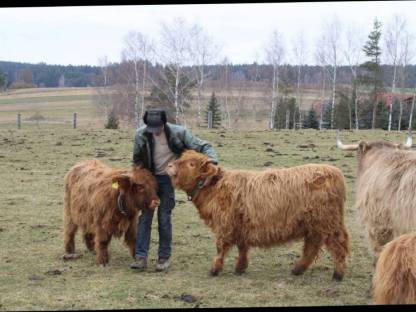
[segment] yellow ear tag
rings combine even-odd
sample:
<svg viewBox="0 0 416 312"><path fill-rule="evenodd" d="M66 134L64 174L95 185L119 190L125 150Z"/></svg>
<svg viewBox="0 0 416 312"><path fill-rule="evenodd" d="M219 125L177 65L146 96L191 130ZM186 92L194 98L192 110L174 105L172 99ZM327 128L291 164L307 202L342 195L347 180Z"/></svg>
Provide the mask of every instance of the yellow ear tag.
<svg viewBox="0 0 416 312"><path fill-rule="evenodd" d="M113 182L112 184L112 188L117 189L119 188L119 186L118 182Z"/></svg>

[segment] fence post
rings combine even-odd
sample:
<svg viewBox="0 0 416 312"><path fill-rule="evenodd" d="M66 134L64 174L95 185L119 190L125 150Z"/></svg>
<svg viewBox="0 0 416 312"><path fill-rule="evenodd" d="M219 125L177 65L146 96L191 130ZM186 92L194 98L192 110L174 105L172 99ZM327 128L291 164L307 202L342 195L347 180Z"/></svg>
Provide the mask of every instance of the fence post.
<svg viewBox="0 0 416 312"><path fill-rule="evenodd" d="M21 115L19 112L17 115L17 123L18 129L21 129Z"/></svg>
<svg viewBox="0 0 416 312"><path fill-rule="evenodd" d="M289 129L289 124L290 120L289 122L290 116L290 111L288 110L286 110L286 119L285 128L288 129Z"/></svg>
<svg viewBox="0 0 416 312"><path fill-rule="evenodd" d="M77 113L73 113L73 129L76 129L77 123Z"/></svg>
<svg viewBox="0 0 416 312"><path fill-rule="evenodd" d="M212 120L213 122L212 117L212 111L208 111L208 128L211 129L213 125L212 124Z"/></svg>

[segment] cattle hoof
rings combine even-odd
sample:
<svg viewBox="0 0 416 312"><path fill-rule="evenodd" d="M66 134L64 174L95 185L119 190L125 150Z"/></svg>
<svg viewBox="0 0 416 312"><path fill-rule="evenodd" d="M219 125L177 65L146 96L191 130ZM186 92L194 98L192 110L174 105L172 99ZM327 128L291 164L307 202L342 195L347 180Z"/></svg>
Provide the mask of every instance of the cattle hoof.
<svg viewBox="0 0 416 312"><path fill-rule="evenodd" d="M332 279L336 281L342 281L343 277L343 274L338 272L334 271Z"/></svg>
<svg viewBox="0 0 416 312"><path fill-rule="evenodd" d="M80 254L72 253L70 254L65 254L60 258L63 260L70 260L77 259L83 256Z"/></svg>
<svg viewBox="0 0 416 312"><path fill-rule="evenodd" d="M220 270L211 269L209 272L209 275L212 276L217 276L218 275Z"/></svg>
<svg viewBox="0 0 416 312"><path fill-rule="evenodd" d="M245 269L240 269L236 268L234 272L234 274L239 276L245 273Z"/></svg>
<svg viewBox="0 0 416 312"><path fill-rule="evenodd" d="M292 274L297 276L303 274L305 271L305 269L301 267L296 267L292 269L291 272Z"/></svg>

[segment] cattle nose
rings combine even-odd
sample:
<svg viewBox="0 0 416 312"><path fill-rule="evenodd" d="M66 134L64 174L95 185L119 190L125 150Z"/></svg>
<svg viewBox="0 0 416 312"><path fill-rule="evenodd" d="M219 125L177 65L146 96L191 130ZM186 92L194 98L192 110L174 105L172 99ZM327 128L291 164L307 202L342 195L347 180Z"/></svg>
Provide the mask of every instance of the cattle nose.
<svg viewBox="0 0 416 312"><path fill-rule="evenodd" d="M169 163L166 169L167 174L170 176L174 176L176 174L176 170L174 165L173 163Z"/></svg>

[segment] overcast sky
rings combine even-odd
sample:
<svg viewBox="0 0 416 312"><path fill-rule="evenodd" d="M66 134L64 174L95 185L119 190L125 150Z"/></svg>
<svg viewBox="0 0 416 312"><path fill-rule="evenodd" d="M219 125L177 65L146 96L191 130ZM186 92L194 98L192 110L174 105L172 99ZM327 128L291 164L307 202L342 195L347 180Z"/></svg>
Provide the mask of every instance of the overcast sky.
<svg viewBox="0 0 416 312"><path fill-rule="evenodd" d="M98 58L106 54L111 62L119 62L123 43L123 37L131 30L139 31L153 37L157 37L160 30L160 22L171 22L175 17L179 17L190 23L199 23L221 47L221 56L226 56L234 63L264 62L264 47L271 33L275 29L282 33L288 48L286 60L292 62L290 45L298 33L303 31L307 41L308 54L307 63L314 64L313 52L324 21L336 14L342 24L344 30L351 25L355 25L365 39L371 30L375 15L385 26L395 13L406 17L409 31L416 35L416 19L411 20L411 14L416 12L416 1L359 1L353 2L272 3L236 4L166 5L90 6L20 8L0 8L0 60L35 63L44 62L49 64L98 65Z"/></svg>

